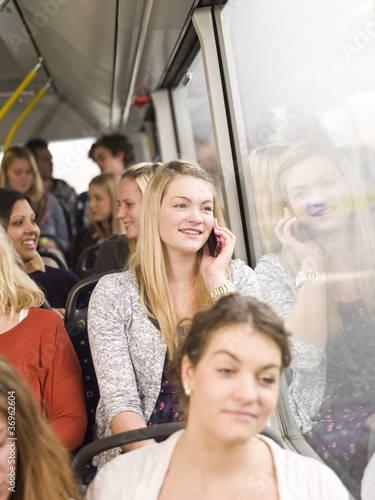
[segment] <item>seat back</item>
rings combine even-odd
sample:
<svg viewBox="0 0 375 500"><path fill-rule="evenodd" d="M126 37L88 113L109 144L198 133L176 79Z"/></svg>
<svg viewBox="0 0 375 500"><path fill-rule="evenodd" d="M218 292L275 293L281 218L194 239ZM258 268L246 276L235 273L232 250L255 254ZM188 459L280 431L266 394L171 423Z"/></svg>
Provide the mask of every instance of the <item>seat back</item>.
<svg viewBox="0 0 375 500"><path fill-rule="evenodd" d="M41 249L37 251L42 258L47 258L52 260L57 264L60 269L63 269L68 270L68 267L66 263L57 253L45 249Z"/></svg>
<svg viewBox="0 0 375 500"><path fill-rule="evenodd" d="M86 302L83 308L78 308L77 302L82 293L86 289L88 297L92 291L96 284L102 276L110 273L102 273L84 279L73 286L70 292L66 303L65 320L65 326L74 348L81 366L87 415L87 430L83 442L81 446L84 446L92 441L95 421L95 413L99 398L99 389L90 349L87 326L87 319L88 303Z"/></svg>
<svg viewBox="0 0 375 500"><path fill-rule="evenodd" d="M95 263L92 267L87 267L87 263L90 258L93 257L99 248L102 243L96 243L91 245L83 250L79 256L75 270L75 274L81 279L89 277L95 274ZM96 261L96 258L93 260Z"/></svg>
<svg viewBox="0 0 375 500"><path fill-rule="evenodd" d="M71 289L67 298L65 309L65 327L68 332L83 318L87 317L88 305L88 299L83 302L83 307L78 308L78 301L85 290L86 289L87 296L89 296L100 278L106 274L111 274L109 273L100 273L83 279L74 285Z"/></svg>

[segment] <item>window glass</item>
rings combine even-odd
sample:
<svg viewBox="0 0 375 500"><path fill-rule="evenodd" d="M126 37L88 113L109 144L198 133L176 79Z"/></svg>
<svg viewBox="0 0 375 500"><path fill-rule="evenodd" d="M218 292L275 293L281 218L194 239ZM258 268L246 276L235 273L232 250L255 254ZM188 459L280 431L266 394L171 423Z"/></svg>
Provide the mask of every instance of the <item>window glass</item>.
<svg viewBox="0 0 375 500"><path fill-rule="evenodd" d="M93 177L100 174L100 169L92 160L88 158L88 152L91 146L95 142L95 138L87 138L83 139L67 141L51 142L48 146L53 158L53 176L64 180L74 188L78 194L87 191L89 183Z"/></svg>
<svg viewBox="0 0 375 500"><path fill-rule="evenodd" d="M213 130L207 92L207 88L201 51L199 52L188 69L184 77L178 86L174 91L175 96L174 105L178 131L180 152L182 155L186 154L206 167L214 176L218 181L218 171L216 151L214 141ZM181 115L187 111L187 116Z"/></svg>
<svg viewBox="0 0 375 500"><path fill-rule="evenodd" d="M355 497L359 497L360 482L367 460L370 419L375 415L375 292L375 239L373 226L375 191L375 19L373 2L364 1L302 2L295 0L276 2L266 0L261 2L232 1L227 3L223 11L230 24L224 38L231 45L238 88L241 106L234 111L236 116L242 115L246 136L245 145L253 182L253 192L263 256L258 262L256 270L263 297L287 322L293 351L292 376L288 395L284 395L289 402L294 422L314 450L341 478Z"/></svg>

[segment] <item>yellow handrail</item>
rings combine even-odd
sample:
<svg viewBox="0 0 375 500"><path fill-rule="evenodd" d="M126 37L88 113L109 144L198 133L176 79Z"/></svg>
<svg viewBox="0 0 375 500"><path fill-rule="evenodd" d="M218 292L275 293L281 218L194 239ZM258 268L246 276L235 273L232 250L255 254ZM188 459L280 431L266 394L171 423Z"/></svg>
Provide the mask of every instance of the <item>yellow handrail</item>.
<svg viewBox="0 0 375 500"><path fill-rule="evenodd" d="M4 11L4 9L9 2L11 0L0 0L0 13L3 9Z"/></svg>
<svg viewBox="0 0 375 500"><path fill-rule="evenodd" d="M13 94L4 105L0 110L0 120L1 120L14 103L18 97L21 93L27 86L32 80L43 63L42 57L37 64L29 73L18 87Z"/></svg>
<svg viewBox="0 0 375 500"><path fill-rule="evenodd" d="M4 147L4 153L8 148L16 131L20 124L37 103L41 99L48 89L52 83L52 79L49 79L45 85L37 94L18 118L13 125L6 139Z"/></svg>

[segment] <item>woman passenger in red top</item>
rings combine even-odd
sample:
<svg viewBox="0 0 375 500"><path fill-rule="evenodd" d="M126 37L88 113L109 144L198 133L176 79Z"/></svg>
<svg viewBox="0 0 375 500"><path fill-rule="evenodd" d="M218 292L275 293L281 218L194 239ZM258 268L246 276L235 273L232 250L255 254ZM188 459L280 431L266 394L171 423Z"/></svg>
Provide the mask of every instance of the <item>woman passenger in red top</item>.
<svg viewBox="0 0 375 500"><path fill-rule="evenodd" d="M0 223L0 353L13 364L33 393L50 426L54 429L62 444L70 451L78 447L82 441L86 430L86 416L81 369L73 347L61 320L54 312L38 308L43 301L43 295L37 286L22 269L22 263ZM32 433L32 422L30 422L30 430Z"/></svg>

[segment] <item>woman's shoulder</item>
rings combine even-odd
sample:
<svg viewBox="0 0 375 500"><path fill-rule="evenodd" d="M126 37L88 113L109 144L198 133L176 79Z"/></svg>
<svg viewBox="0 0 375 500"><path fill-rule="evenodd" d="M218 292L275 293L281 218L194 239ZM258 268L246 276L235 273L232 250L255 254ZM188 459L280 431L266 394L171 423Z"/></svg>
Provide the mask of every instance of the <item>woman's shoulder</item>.
<svg viewBox="0 0 375 500"><path fill-rule="evenodd" d="M117 499L133 498L137 489L137 498L143 498L140 494L140 488L147 496L147 489L157 491L158 487L163 483L170 461L173 451L180 436L183 430L176 432L163 442L159 443L153 443L144 447L139 448L131 452L124 454L118 456L106 464L97 474L87 493L86 500L93 500L97 498L104 498L104 493L107 498L119 498Z"/></svg>
<svg viewBox="0 0 375 500"><path fill-rule="evenodd" d="M262 435L259 438L266 442L271 450L275 466L279 491L280 495L284 498L304 498L306 500L312 500L316 498L323 500L334 498L330 495L334 495L341 500L349 500L349 494L335 473L318 459L304 456L290 450L282 448L271 439ZM298 497L295 492L298 492Z"/></svg>
<svg viewBox="0 0 375 500"><path fill-rule="evenodd" d="M68 281L73 283L74 284L80 281L77 275L72 272L72 271L66 269L56 268L49 266L45 266L45 270L46 274L60 281Z"/></svg>
<svg viewBox="0 0 375 500"><path fill-rule="evenodd" d="M251 274L255 274L254 273L253 269L240 259L234 259L230 261L230 266L229 264L230 272L233 274L239 274L245 272L247 272Z"/></svg>
<svg viewBox="0 0 375 500"><path fill-rule="evenodd" d="M100 278L94 290L93 295L95 294L95 296L102 295L108 296L109 295L117 294L122 297L126 294L130 295L139 294L139 288L137 280L134 273L130 270L125 271L106 274Z"/></svg>
<svg viewBox="0 0 375 500"><path fill-rule="evenodd" d="M264 254L257 262L257 264L255 268L255 272L272 267L278 268L278 269L286 271L286 268L279 253L271 253L267 254Z"/></svg>
<svg viewBox="0 0 375 500"><path fill-rule="evenodd" d="M117 245L120 246L128 243L128 241L126 235L124 234L115 233L110 236L103 241L102 246L102 247L107 246L113 246Z"/></svg>
<svg viewBox="0 0 375 500"><path fill-rule="evenodd" d="M244 262L239 259L235 259L230 262L229 268L231 279L234 285L237 292L242 295L250 295L260 299L260 293L259 288L254 270Z"/></svg>
<svg viewBox="0 0 375 500"><path fill-rule="evenodd" d="M29 310L28 314L25 319L27 319L35 321L39 320L42 321L47 321L51 324L58 324L62 323L62 321L58 315L54 312L51 310L42 308L32 307Z"/></svg>

